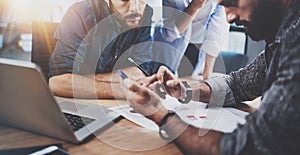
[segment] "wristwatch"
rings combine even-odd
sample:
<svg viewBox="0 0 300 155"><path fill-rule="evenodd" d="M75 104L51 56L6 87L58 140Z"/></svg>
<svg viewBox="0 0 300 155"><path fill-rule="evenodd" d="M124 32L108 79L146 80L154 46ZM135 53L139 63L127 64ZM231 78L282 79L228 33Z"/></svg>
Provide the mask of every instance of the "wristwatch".
<svg viewBox="0 0 300 155"><path fill-rule="evenodd" d="M172 116L176 116L178 117L176 113L174 111L170 110L168 110L168 112L162 119L158 125L159 127L159 135L163 140L170 141L172 140L172 136L168 136L165 134L163 133L166 133L164 125L167 123L167 119Z"/></svg>
<svg viewBox="0 0 300 155"><path fill-rule="evenodd" d="M191 101L192 97L192 89L186 81L182 81L182 82L186 89L186 98L184 99L178 99L178 101L185 104Z"/></svg>

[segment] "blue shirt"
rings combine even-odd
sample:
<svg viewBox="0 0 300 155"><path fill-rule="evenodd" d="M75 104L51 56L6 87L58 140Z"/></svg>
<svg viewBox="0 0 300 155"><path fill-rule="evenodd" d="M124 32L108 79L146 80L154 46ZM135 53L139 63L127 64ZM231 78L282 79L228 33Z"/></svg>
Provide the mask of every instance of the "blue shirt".
<svg viewBox="0 0 300 155"><path fill-rule="evenodd" d="M108 5L104 0L85 0L73 4L68 10L56 31L54 36L57 40L57 43L53 53L49 61L49 77L66 73L83 74L90 74L107 73L119 68L124 68L134 65L127 60L129 56L146 71L152 75L152 72L150 63L151 59L150 53L151 47L151 38L150 33L151 27L151 19L153 12L149 6L146 7L143 17L141 20L141 27L130 29L120 20L119 20L117 16L111 15Z"/></svg>

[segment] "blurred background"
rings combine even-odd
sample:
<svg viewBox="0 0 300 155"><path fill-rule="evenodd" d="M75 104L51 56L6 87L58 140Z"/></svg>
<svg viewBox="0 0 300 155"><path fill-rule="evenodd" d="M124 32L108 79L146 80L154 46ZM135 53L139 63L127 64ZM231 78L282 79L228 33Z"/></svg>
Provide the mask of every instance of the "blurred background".
<svg viewBox="0 0 300 155"><path fill-rule="evenodd" d="M31 27L32 21L42 21L55 22L59 23L70 5L79 0L0 0L0 57L30 61L31 57L32 43L32 31ZM223 51L233 51L243 53L245 48L245 35L241 33L236 33L232 32L228 38L224 38L229 42L224 46ZM249 39L247 50L255 52L247 52L250 62L264 47L264 42L256 43ZM160 20L162 15L161 0L148 0L148 2L154 9L154 14L153 18L154 24Z"/></svg>
<svg viewBox="0 0 300 155"><path fill-rule="evenodd" d="M59 22L70 4L76 0L0 0L0 57L10 58L30 61L31 54L32 38L31 25L32 21L40 21Z"/></svg>

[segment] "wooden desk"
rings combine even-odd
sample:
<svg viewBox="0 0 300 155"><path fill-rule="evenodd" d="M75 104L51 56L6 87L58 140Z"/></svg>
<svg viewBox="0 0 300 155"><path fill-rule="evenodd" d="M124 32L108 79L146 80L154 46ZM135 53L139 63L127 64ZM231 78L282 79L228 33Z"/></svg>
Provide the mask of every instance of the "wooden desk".
<svg viewBox="0 0 300 155"><path fill-rule="evenodd" d="M79 145L75 145L70 143L27 132L16 129L3 126L0 126L0 149L5 149L25 147L50 144L57 143L62 143L64 147L72 154L78 155L85 154L93 155L94 154L120 154L124 155L139 154L159 155L162 154L164 155L169 154L176 155L182 154L180 151L173 143L167 144L160 138L157 132L150 131L144 128L140 127L133 123L123 118L119 119L116 123L97 133L89 138L83 143ZM113 106L117 106L127 104L126 100L78 100L80 101L87 102L93 104L99 103L102 105L110 107ZM190 82L194 81L190 78L185 78Z"/></svg>
<svg viewBox="0 0 300 155"><path fill-rule="evenodd" d="M91 155L96 154L106 154L104 155L115 154L129 155L134 154L146 154L152 155L169 154L180 155L182 154L178 148L172 143L168 144L160 138L157 132L150 131L144 128L140 127L133 123L123 118L119 119L121 120L117 120L115 124L109 126L105 129L88 138L85 142L79 145L75 145L70 143L55 139L20 130L4 126L0 126L0 150L5 149L25 147L50 144L57 143L62 143L64 147L72 154L76 154L80 155L85 154ZM126 104L126 101L102 100L79 100L91 103L100 103L106 106L113 106L117 104Z"/></svg>

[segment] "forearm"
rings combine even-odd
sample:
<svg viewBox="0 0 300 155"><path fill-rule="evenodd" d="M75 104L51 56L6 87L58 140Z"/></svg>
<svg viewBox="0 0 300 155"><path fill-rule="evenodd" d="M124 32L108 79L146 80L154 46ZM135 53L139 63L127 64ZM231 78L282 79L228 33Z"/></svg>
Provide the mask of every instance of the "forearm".
<svg viewBox="0 0 300 155"><path fill-rule="evenodd" d="M178 30L179 34L181 34L187 29L189 24L191 24L199 9L203 6L202 5L201 3L201 7L199 5L195 5L192 1L177 18L176 17L175 24Z"/></svg>
<svg viewBox="0 0 300 155"><path fill-rule="evenodd" d="M119 83L104 82L100 82L85 76L73 74L65 74L61 75L55 76L49 79L49 85L54 94L58 96L68 97L83 98L102 98L100 99L107 98L124 98L124 96L119 90Z"/></svg>
<svg viewBox="0 0 300 155"><path fill-rule="evenodd" d="M180 118L174 116L169 118L164 126L164 130L168 133L167 134L174 138L175 143L181 151L185 154L208 154L213 155L220 154L220 139L223 134L223 133L215 131L209 131L202 129L196 128L187 124L180 119ZM158 125L164 115L160 114L161 112L158 112L156 117L152 117L152 118Z"/></svg>
<svg viewBox="0 0 300 155"><path fill-rule="evenodd" d="M120 79L120 78L117 72L115 71L111 72L113 73L105 73L93 75L89 75L89 77L94 79L100 82L106 82L119 83ZM141 70L136 67L128 67L130 68L125 68L121 70L131 79L135 81L144 77L146 77L145 76Z"/></svg>
<svg viewBox="0 0 300 155"><path fill-rule="evenodd" d="M211 89L207 84L203 82L200 82L194 85L191 85L192 91L192 99L193 101L197 101L201 102L208 103L210 102L211 94Z"/></svg>
<svg viewBox="0 0 300 155"><path fill-rule="evenodd" d="M203 76L203 80L207 80L211 74L213 70L214 65L216 57L212 56L208 54L206 54L205 61L204 72Z"/></svg>

